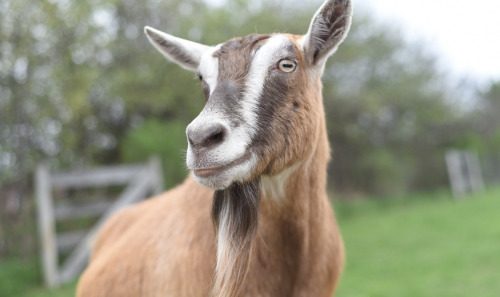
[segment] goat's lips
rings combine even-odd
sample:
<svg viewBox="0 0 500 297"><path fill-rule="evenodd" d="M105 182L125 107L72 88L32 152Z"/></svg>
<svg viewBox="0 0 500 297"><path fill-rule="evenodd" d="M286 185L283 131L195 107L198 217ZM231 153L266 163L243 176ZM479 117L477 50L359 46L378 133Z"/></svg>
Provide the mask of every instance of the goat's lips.
<svg viewBox="0 0 500 297"><path fill-rule="evenodd" d="M194 174L199 177L208 177L216 175L226 170L241 164L249 160L251 155L249 154L251 153L247 153L242 156L242 157L235 159L235 160L224 165L208 167L204 167L194 168L193 171Z"/></svg>
<svg viewBox="0 0 500 297"><path fill-rule="evenodd" d="M224 170L225 166L219 166L221 167L202 168L198 169L194 169L193 171L196 176L203 177L209 177L221 172Z"/></svg>

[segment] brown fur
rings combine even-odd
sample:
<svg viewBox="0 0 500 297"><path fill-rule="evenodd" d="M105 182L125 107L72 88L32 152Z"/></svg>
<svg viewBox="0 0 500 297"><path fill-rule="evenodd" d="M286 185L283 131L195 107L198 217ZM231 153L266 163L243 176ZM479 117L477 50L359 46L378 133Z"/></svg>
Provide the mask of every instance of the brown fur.
<svg viewBox="0 0 500 297"><path fill-rule="evenodd" d="M210 297L215 280L214 296L307 297L329 297L333 294L341 272L344 258L342 240L326 192L326 170L330 155L321 92L320 70L310 67L299 45L300 36L288 35L291 45L290 52L298 63L297 71L287 75L275 72L262 100L271 100L260 107L259 120L264 123L249 149L259 156L259 160L248 180L266 179L259 197L257 228L243 238L250 243L241 246L241 257L236 254L234 267L230 267L228 279L221 279L216 269L217 229L210 223L214 192L198 184L190 177L180 186L164 194L124 210L113 217L101 231L93 251L92 261L80 280L77 291L77 297L171 296L184 297ZM244 43L249 40L260 42L258 37L229 41L218 55L223 55L232 50L231 42ZM288 170L290 174L283 180L279 175ZM272 191L269 187L283 188L283 191ZM251 46L237 47L249 51L255 44Z"/></svg>
<svg viewBox="0 0 500 297"><path fill-rule="evenodd" d="M212 284L216 250L215 235L210 216L213 192L188 178L182 185L162 195L122 211L113 217L101 232L95 247L91 264L79 282L77 297L168 296L208 296ZM260 219L247 277L241 292L241 296L283 297L304 296L330 297L336 285L343 264L343 245L326 194L326 168L329 157L329 149L321 101L320 82L315 80L316 89L306 95L310 103L304 102L303 118L313 113L311 127L304 127L304 131L314 131L306 156L288 180L285 187L285 198L274 198L265 193L260 206ZM290 161L286 156L269 168L271 172L284 168ZM289 150L298 152L304 149L297 147ZM306 136L299 132L294 137Z"/></svg>
<svg viewBox="0 0 500 297"><path fill-rule="evenodd" d="M262 35L254 34L243 37L235 38L226 42L214 55L215 57L219 58L219 73L220 71L219 81L229 80L233 80L242 84L248 72L250 65L252 52L259 43L269 38L269 35Z"/></svg>

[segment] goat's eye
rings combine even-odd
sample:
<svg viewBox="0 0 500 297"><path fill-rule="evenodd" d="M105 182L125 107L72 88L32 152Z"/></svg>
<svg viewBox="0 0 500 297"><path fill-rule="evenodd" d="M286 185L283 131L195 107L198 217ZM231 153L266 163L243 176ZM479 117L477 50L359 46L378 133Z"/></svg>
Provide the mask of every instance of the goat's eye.
<svg viewBox="0 0 500 297"><path fill-rule="evenodd" d="M279 61L278 66L279 70L286 73L290 73L296 70L297 64L295 61L288 59L284 59Z"/></svg>
<svg viewBox="0 0 500 297"><path fill-rule="evenodd" d="M203 76L201 74L197 74L198 79L201 81L203 80Z"/></svg>

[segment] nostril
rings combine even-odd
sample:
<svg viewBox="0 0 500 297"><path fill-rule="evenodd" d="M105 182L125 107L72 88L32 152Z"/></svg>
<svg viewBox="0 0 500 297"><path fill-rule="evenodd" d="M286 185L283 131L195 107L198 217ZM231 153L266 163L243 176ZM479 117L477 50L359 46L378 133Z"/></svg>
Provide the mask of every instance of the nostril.
<svg viewBox="0 0 500 297"><path fill-rule="evenodd" d="M225 137L225 128L221 125L219 127L219 125L208 131L206 139L204 140L203 147L208 147L213 146L219 144L223 142Z"/></svg>
<svg viewBox="0 0 500 297"><path fill-rule="evenodd" d="M190 145L198 149L203 148L207 148L219 144L223 142L226 136L226 128L221 124L213 124L209 125L195 129L188 129L188 140Z"/></svg>

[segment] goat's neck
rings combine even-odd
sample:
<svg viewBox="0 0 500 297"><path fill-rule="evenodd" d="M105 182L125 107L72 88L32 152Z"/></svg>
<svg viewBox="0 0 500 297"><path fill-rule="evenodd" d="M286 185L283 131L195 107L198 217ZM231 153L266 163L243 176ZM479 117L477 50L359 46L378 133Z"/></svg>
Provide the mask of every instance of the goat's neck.
<svg viewBox="0 0 500 297"><path fill-rule="evenodd" d="M294 216L296 211L301 214L308 215L303 211L308 210L317 210L318 207L323 208L328 202L326 192L327 168L330 157L330 151L323 108L318 111L318 126L316 140L311 146L310 155L303 160L298 161L277 175L271 176L265 176L261 178L262 190L262 195L261 207L263 212L270 211L279 213L282 211ZM322 101L322 97L318 96L317 100Z"/></svg>
<svg viewBox="0 0 500 297"><path fill-rule="evenodd" d="M250 279L261 280L257 286L263 290L269 290L275 296L310 296L324 296L322 292L300 282L314 276L315 280L309 284L317 284L317 288L323 288L326 283L339 273L340 269L329 267L333 264L341 262L340 258L341 248L330 245L340 240L332 211L326 193L326 174L329 155L329 148L325 126L324 119L321 119L321 129L310 158L302 161L280 176L268 177L263 177L262 184L263 190L260 204L259 225L256 237L254 241L253 259L258 260L253 262L255 274L250 276ZM280 194L280 183L284 184ZM265 280L260 279L266 274Z"/></svg>
<svg viewBox="0 0 500 297"><path fill-rule="evenodd" d="M323 115L323 110L321 110L318 133L311 154L308 158L297 163L276 176L268 176L262 178L262 196L260 213L260 217L264 225L271 225L274 230L264 230L267 232L281 232L280 227L288 229L295 228L298 233L308 238L310 233L314 231L318 224L324 224L324 220L332 220L331 210L326 191L327 166L329 160L330 150L327 135L325 121Z"/></svg>

